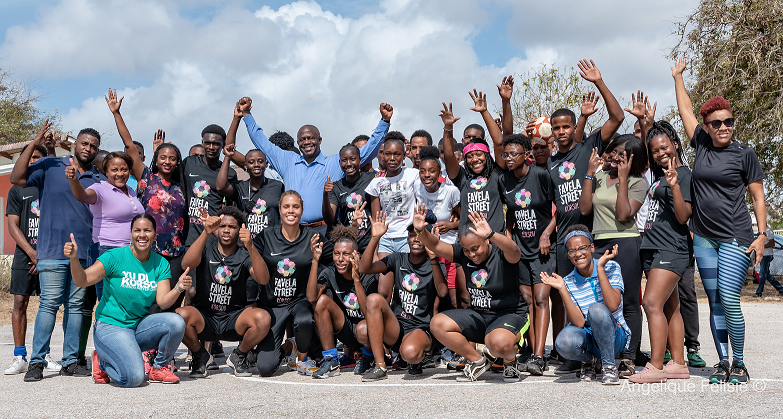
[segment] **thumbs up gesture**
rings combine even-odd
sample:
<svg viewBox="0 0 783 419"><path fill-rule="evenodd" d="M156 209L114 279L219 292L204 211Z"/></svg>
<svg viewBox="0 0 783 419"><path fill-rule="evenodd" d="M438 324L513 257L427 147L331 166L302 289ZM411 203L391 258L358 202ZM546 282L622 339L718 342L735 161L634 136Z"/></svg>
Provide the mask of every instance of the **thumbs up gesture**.
<svg viewBox="0 0 783 419"><path fill-rule="evenodd" d="M77 172L76 168L74 164L73 157L69 157L70 165L65 168L65 175L68 180L73 180L77 179Z"/></svg>
<svg viewBox="0 0 783 419"><path fill-rule="evenodd" d="M331 193L332 192L334 187L334 183L331 181L330 176L331 175L327 174L327 180L324 185L324 193L327 194Z"/></svg>
<svg viewBox="0 0 783 419"><path fill-rule="evenodd" d="M71 233L70 236L71 241L65 243L64 248L64 256L70 259L78 259L78 246L75 240L73 233Z"/></svg>
<svg viewBox="0 0 783 419"><path fill-rule="evenodd" d="M245 248L247 248L252 245L252 237L251 232L247 229L245 224L243 223L239 231L239 237L240 241L244 244Z"/></svg>
<svg viewBox="0 0 783 419"><path fill-rule="evenodd" d="M190 268L188 267L179 278L176 286L175 287L178 292L184 292L190 289L192 285L192 277L188 275Z"/></svg>

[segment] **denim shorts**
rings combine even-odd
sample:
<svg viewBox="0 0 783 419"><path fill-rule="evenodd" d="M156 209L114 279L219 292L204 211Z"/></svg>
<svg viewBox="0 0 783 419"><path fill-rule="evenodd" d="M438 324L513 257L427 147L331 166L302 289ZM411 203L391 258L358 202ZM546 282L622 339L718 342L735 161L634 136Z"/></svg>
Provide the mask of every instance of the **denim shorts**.
<svg viewBox="0 0 783 419"><path fill-rule="evenodd" d="M393 238L387 238L386 236L382 236L379 242L378 249L378 253L406 253L410 252L410 250L407 241L407 237Z"/></svg>

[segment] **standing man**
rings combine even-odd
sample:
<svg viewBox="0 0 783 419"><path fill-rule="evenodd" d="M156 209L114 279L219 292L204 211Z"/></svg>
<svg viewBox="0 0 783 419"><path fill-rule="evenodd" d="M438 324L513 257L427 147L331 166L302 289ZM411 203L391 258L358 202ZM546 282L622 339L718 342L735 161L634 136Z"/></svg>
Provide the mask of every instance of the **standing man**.
<svg viewBox="0 0 783 419"><path fill-rule="evenodd" d="M61 376L89 376L90 371L76 363L81 328L85 288L76 287L70 272L70 260L63 255L63 245L70 240L72 231L78 247L78 260L85 267L92 236L92 215L87 205L77 201L70 190L70 182L65 176L65 168L74 164L80 181L85 188L106 179L92 164L100 144L100 134L92 128L82 129L76 137L73 156L44 158L29 166L33 152L42 142L51 125L47 120L31 144L18 158L11 174L11 182L20 187L35 186L39 192L41 208L37 249L37 268L39 275L41 294L39 310L35 322L31 361L24 381L41 381L46 362L44 357L48 348L60 305L64 307L64 336Z"/></svg>
<svg viewBox="0 0 783 419"><path fill-rule="evenodd" d="M326 229L322 214L323 189L329 175L332 183L342 179L344 175L339 163L339 154L327 156L321 152L322 139L319 130L313 125L303 125L297 133L297 141L301 155L281 149L269 141L250 113L252 106L252 100L245 96L237 104L244 118L249 135L253 143L266 155L267 159L279 172L287 189L299 192L303 200L304 211L301 220L302 224L315 228L321 237L325 237ZM365 146L360 149L361 165L370 162L378 153L379 146L389 129L393 108L388 103L380 103L381 120Z"/></svg>

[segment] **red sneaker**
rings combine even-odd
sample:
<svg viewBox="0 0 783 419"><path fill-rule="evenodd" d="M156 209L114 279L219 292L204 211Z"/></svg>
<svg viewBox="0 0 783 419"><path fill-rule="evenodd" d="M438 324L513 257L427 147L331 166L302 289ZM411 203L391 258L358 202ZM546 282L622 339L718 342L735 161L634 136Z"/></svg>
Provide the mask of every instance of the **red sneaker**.
<svg viewBox="0 0 783 419"><path fill-rule="evenodd" d="M160 368L153 368L149 376L149 382L156 383L175 384L180 382L179 378L171 371L169 366L165 366Z"/></svg>
<svg viewBox="0 0 783 419"><path fill-rule="evenodd" d="M97 351L93 350L92 355L92 377L94 382L100 384L107 384L111 382L110 378L100 367L99 363L99 359Z"/></svg>

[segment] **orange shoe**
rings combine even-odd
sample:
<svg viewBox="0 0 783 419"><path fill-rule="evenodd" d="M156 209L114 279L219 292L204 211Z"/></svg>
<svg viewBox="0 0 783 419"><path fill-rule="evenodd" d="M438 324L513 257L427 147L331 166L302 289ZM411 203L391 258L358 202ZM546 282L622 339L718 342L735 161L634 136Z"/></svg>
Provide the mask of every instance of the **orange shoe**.
<svg viewBox="0 0 783 419"><path fill-rule="evenodd" d="M154 383L175 384L180 382L179 378L171 371L169 366L165 366L160 368L153 368L149 375L149 382Z"/></svg>
<svg viewBox="0 0 783 419"><path fill-rule="evenodd" d="M92 372L91 374L94 382L100 384L107 384L111 382L110 378L100 367L99 363L99 359L97 351L93 350L91 358L92 358Z"/></svg>

